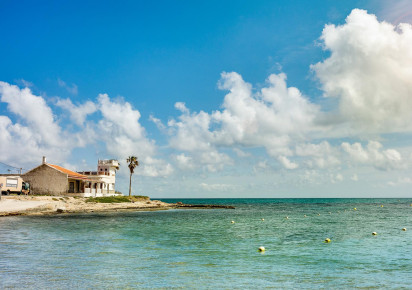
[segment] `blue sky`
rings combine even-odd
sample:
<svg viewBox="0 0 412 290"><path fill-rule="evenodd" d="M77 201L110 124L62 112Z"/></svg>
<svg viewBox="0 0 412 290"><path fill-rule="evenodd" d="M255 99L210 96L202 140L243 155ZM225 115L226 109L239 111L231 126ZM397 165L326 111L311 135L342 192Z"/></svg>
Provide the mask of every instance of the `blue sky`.
<svg viewBox="0 0 412 290"><path fill-rule="evenodd" d="M4 133L0 140L0 162L29 169L39 164L44 154L49 161L76 170L94 170L98 159L117 158L124 165L127 155L137 155L142 163L134 178L135 193L159 197L403 197L410 195L412 157L410 116L412 80L410 69L412 62L411 28L406 23L412 23L412 5L406 0L390 6L383 1L83 1L0 1L0 25L2 33L0 49L0 128ZM118 176L117 189L127 193L127 167L123 166Z"/></svg>

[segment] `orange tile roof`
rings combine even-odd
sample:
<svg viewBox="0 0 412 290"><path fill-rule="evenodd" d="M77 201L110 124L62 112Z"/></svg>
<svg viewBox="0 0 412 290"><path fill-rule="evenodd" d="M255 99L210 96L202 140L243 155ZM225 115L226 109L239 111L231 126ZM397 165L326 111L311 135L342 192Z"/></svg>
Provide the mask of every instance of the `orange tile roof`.
<svg viewBox="0 0 412 290"><path fill-rule="evenodd" d="M88 180L88 177L86 175L80 174L76 172L72 171L57 165L47 163L47 165L51 167L64 173L68 174L68 177L73 179L77 179Z"/></svg>

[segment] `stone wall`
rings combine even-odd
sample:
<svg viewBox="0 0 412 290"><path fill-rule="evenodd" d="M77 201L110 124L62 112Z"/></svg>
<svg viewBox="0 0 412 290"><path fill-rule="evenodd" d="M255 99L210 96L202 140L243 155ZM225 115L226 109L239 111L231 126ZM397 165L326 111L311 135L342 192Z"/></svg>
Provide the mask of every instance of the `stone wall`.
<svg viewBox="0 0 412 290"><path fill-rule="evenodd" d="M67 174L61 172L45 164L44 164L37 167L23 175L22 176L25 181L30 182L31 194L36 194L59 195L66 195L68 190L68 179Z"/></svg>

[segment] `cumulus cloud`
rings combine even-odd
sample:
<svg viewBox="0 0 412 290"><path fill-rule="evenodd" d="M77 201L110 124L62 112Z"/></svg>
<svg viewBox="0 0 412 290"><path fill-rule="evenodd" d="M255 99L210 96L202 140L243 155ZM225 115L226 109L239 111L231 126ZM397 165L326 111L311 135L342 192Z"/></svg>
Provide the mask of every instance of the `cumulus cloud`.
<svg viewBox="0 0 412 290"><path fill-rule="evenodd" d="M40 162L42 155L47 155L52 157L57 160L64 160L70 153L72 145L67 140L66 132L63 131L55 119L52 110L47 104L43 97L34 95L29 88L20 89L19 87L4 82L0 82L0 101L7 104L7 109L11 116L15 116L17 120L13 121L9 116L0 116L0 150L3 161L24 164L36 162Z"/></svg>
<svg viewBox="0 0 412 290"><path fill-rule="evenodd" d="M127 102L111 100L107 94L99 94L97 106L102 115L102 119L98 121L99 139L105 142L107 151L111 154L121 159L125 159L130 155L136 155L141 156L143 162L141 162L142 169L135 173L149 176L165 176L171 174L173 171L171 164L159 159L153 158L156 154L156 146L154 140L150 140L147 136L145 128L139 122L141 115L139 111L132 108L131 104Z"/></svg>
<svg viewBox="0 0 412 290"><path fill-rule="evenodd" d="M192 157L188 156L183 153L174 156L175 162L176 162L178 167L181 169L187 170L188 169L194 169L195 167L194 161Z"/></svg>
<svg viewBox="0 0 412 290"><path fill-rule="evenodd" d="M396 149L391 149L383 150L383 145L376 141L369 141L365 149L359 142L351 144L343 142L341 146L344 151L350 156L351 160L358 164L362 164L371 165L380 170L397 169L406 168L401 155Z"/></svg>
<svg viewBox="0 0 412 290"><path fill-rule="evenodd" d="M412 26L408 24L400 24L396 27L390 23L378 21L375 15L368 14L365 10L354 9L347 18L345 24L340 26L326 25L322 33L321 39L325 50L330 51L330 57L316 64L311 67L320 81L325 97L338 98L340 119L348 125L352 134L363 132L371 133L398 132L412 129L412 97L411 93L412 89L412 51L411 47L412 39Z"/></svg>
<svg viewBox="0 0 412 290"><path fill-rule="evenodd" d="M298 156L308 158L304 161L306 165L311 168L320 168L320 169L338 166L341 163L340 158L340 153L338 149L333 147L326 141L322 141L322 142L318 144L304 143L298 144L295 149L296 155Z"/></svg>
<svg viewBox="0 0 412 290"><path fill-rule="evenodd" d="M233 73L223 73L219 85L220 89L230 91L225 97L222 106L222 110L217 110L209 114L205 112L192 112L182 103L176 103L175 107L183 113L177 120L173 119L168 122L168 126L172 129L170 143L173 148L184 151L196 151L213 152L218 148L238 146L243 147L264 147L271 156L279 158L282 165L289 169L297 168L297 164L289 161L286 157L293 154L291 148L292 140L300 139L313 129L315 116L319 112L319 108L304 97L297 88L286 86L286 74L271 75L267 81L267 86L257 93L253 93L251 85L243 80L239 74Z"/></svg>
<svg viewBox="0 0 412 290"><path fill-rule="evenodd" d="M82 126L84 123L88 115L92 114L92 113L96 112L97 108L94 102L88 101L86 103L79 105L74 105L70 99L58 99L56 103L56 105L70 112L70 119L76 124L80 126Z"/></svg>
<svg viewBox="0 0 412 290"><path fill-rule="evenodd" d="M298 164L290 161L286 156L279 156L278 158L279 162L283 165L284 168L289 169L294 169L298 168Z"/></svg>

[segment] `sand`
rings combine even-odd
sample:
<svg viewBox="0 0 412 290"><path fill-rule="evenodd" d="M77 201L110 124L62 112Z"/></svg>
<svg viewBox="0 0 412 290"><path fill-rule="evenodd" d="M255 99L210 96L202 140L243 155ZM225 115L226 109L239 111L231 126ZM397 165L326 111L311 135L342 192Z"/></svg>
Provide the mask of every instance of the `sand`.
<svg viewBox="0 0 412 290"><path fill-rule="evenodd" d="M126 210L156 210L173 208L175 204L170 204L155 200L144 200L131 203L95 203L85 202L86 198L63 197L49 196L2 196L0 203L0 216L19 215L42 215L53 214L72 213L95 212L100 212Z"/></svg>

